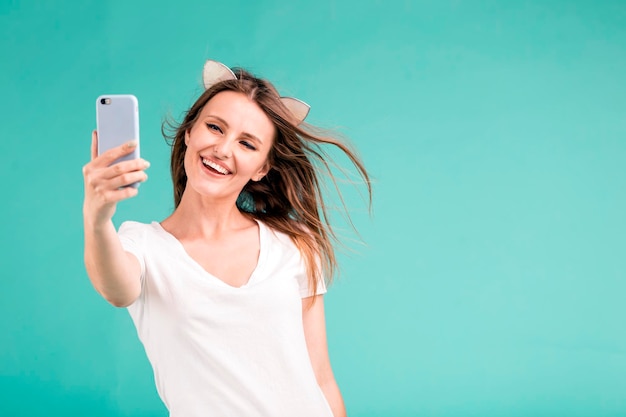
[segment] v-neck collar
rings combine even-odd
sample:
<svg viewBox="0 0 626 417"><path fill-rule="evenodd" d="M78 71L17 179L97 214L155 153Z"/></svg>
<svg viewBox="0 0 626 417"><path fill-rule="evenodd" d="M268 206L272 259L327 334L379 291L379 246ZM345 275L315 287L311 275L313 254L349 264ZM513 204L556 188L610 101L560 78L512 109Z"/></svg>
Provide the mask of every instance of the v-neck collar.
<svg viewBox="0 0 626 417"><path fill-rule="evenodd" d="M211 282L214 282L224 287L234 290L239 290L244 289L254 284L266 258L267 247L267 236L268 230L264 223L256 219L254 219L258 226L259 252L256 265L246 283L238 287L230 285L218 277L214 275L202 267L186 250L183 244L173 235L162 227L160 223L154 220L152 224L165 238L173 243L177 247L184 259L209 278Z"/></svg>

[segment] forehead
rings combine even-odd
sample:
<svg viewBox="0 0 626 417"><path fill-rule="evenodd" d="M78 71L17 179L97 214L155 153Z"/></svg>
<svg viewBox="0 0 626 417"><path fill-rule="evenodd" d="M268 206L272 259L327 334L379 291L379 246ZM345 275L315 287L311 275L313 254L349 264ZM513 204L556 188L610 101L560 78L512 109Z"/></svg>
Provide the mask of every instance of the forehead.
<svg viewBox="0 0 626 417"><path fill-rule="evenodd" d="M226 123L229 129L246 133L256 136L262 139L273 139L276 130L273 123L269 117L261 108L257 103L242 93L231 91L222 91L210 99L201 111L200 116L201 119L214 117L220 119Z"/></svg>

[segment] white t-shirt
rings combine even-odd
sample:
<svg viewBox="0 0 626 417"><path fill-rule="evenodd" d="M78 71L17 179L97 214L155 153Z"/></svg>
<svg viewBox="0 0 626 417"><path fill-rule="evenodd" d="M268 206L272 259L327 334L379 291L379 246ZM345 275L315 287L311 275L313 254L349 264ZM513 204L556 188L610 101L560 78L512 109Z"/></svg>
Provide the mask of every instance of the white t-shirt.
<svg viewBox="0 0 626 417"><path fill-rule="evenodd" d="M139 297L128 309L153 368L157 391L173 417L251 417L256 416L279 417L332 417L332 412L316 380L308 354L303 330L301 297L310 296L303 260L299 251L288 236L271 229L259 221L260 252L257 266L246 285L236 288L211 275L187 254L180 242L157 223L146 224L126 222L120 226L119 235L124 249L134 254L141 264L142 291ZM317 293L322 294L327 290L321 281Z"/></svg>

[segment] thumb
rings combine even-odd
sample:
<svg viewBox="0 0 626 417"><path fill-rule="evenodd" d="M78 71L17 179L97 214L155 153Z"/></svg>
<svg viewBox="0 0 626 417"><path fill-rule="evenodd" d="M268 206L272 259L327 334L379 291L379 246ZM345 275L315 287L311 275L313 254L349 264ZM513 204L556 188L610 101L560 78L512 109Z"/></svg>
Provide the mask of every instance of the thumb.
<svg viewBox="0 0 626 417"><path fill-rule="evenodd" d="M98 139L97 130L93 130L92 134L91 149L91 160L95 159L98 155L97 156L98 144Z"/></svg>

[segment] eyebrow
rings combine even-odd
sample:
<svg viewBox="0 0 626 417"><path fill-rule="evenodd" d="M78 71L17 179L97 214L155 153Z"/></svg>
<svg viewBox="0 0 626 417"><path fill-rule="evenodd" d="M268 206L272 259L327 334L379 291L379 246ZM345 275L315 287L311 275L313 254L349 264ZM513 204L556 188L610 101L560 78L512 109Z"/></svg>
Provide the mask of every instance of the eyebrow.
<svg viewBox="0 0 626 417"><path fill-rule="evenodd" d="M258 142L258 143L263 144L263 142L261 139L254 135L246 132L242 132L241 136ZM217 120L228 128L229 126L227 122L225 120L218 116L209 114L205 117L209 117Z"/></svg>

